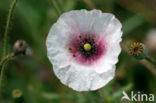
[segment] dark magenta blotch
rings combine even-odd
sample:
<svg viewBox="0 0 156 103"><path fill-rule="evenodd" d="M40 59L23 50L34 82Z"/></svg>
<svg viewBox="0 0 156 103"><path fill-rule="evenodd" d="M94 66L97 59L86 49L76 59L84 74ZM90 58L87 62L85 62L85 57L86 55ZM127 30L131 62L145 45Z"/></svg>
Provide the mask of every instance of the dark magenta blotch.
<svg viewBox="0 0 156 103"><path fill-rule="evenodd" d="M97 35L85 33L86 34L75 35L73 36L71 41L70 42L69 48L70 54L71 54L73 59L75 59L75 61L81 64L86 65L90 65L95 63L103 56L104 56L106 49L106 45L104 36L103 38L101 37L97 37L100 35ZM83 45L86 43L87 43L91 44L91 48L92 47L90 51L86 51L83 49Z"/></svg>

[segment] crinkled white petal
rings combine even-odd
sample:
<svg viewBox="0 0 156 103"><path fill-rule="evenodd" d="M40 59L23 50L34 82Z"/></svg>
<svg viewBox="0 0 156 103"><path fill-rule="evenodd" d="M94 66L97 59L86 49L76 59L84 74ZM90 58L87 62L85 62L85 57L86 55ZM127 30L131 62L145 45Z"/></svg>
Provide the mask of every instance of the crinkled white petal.
<svg viewBox="0 0 156 103"><path fill-rule="evenodd" d="M48 35L46 43L47 47L48 57L52 64L53 64L53 68L56 75L60 80L62 83L66 85L75 90L80 91L95 90L100 88L107 84L114 76L115 72L115 64L116 64L118 60L118 56L121 51L120 43L121 39L122 32L121 31L121 24L114 16L114 15L106 13L103 13L99 10L93 10L89 11L85 10L74 10L70 12L68 12L63 14L59 19L52 27ZM69 57L68 45L71 38L70 38L73 33L79 34L83 32L90 32L100 36L105 37L106 47L106 52L104 56L97 62L93 65L92 66L88 66L77 63Z"/></svg>
<svg viewBox="0 0 156 103"><path fill-rule="evenodd" d="M98 73L92 70L88 69L84 68L86 67L81 67L81 66L76 64L72 64L67 66L66 66L63 68L54 69L54 71L57 76L63 84L67 85L71 88L72 88L77 91L81 91L96 90L102 87L108 83L109 81L113 79L115 72L115 66L113 66L113 68L106 72L100 73ZM54 68L58 68L56 67L58 66L54 65L53 64Z"/></svg>

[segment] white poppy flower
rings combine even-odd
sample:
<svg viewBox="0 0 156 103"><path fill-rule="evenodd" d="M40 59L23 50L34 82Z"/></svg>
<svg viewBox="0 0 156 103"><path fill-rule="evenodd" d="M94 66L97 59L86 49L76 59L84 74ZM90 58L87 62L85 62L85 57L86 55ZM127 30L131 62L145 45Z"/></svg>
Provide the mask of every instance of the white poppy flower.
<svg viewBox="0 0 156 103"><path fill-rule="evenodd" d="M96 90L104 86L111 80L112 80L115 74L115 64L116 64L118 60L118 56L121 51L120 43L122 34L121 29L122 26L118 19L117 20L113 14L105 13L103 13L99 10L93 10L89 11L85 10L74 10L69 12L68 12L61 15L61 16L58 20L52 27L48 35L46 43L47 47L48 55L49 59L53 65L53 69L55 74L60 80L62 83L77 91L81 91Z"/></svg>

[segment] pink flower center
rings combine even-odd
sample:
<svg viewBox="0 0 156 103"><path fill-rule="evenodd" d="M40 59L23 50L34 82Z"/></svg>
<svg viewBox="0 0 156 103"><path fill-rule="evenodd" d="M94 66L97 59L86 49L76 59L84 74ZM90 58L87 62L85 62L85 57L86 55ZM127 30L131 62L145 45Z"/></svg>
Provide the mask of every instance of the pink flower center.
<svg viewBox="0 0 156 103"><path fill-rule="evenodd" d="M104 39L99 37L96 37L99 35L87 34L81 34L83 35L75 36L73 37L71 43L70 41L70 45L69 49L70 53L75 60L77 62L85 65L89 65L93 64L99 60L102 56L103 55L104 55L106 47L105 49L105 46Z"/></svg>

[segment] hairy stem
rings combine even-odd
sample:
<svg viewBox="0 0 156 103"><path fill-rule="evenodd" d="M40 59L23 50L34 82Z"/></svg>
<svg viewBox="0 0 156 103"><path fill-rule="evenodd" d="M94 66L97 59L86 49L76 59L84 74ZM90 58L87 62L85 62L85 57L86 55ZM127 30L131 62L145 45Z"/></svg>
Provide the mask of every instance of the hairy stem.
<svg viewBox="0 0 156 103"><path fill-rule="evenodd" d="M100 90L96 90L95 93L98 95L99 99L99 103L104 103L104 100L102 94L102 89L98 89Z"/></svg>
<svg viewBox="0 0 156 103"><path fill-rule="evenodd" d="M0 94L1 94L2 90L2 84L5 71L5 67L6 63L14 57L14 54L10 54L6 56L1 60L0 65ZM0 95L0 96L1 96L1 95Z"/></svg>
<svg viewBox="0 0 156 103"><path fill-rule="evenodd" d="M53 5L57 12L60 17L62 11L57 2L59 1L55 0L51 0L52 5Z"/></svg>
<svg viewBox="0 0 156 103"><path fill-rule="evenodd" d="M83 0L83 1L86 5L92 9L96 9L96 7L92 1L93 0Z"/></svg>
<svg viewBox="0 0 156 103"><path fill-rule="evenodd" d="M7 46L8 41L8 37L10 22L11 24L11 19L13 16L14 11L17 1L18 0L13 0L10 6L9 12L7 18L6 25L4 33L4 40L3 53L3 58L7 53L7 48L8 44Z"/></svg>
<svg viewBox="0 0 156 103"><path fill-rule="evenodd" d="M156 60L153 59L148 56L145 58L145 59L151 63L156 65Z"/></svg>

